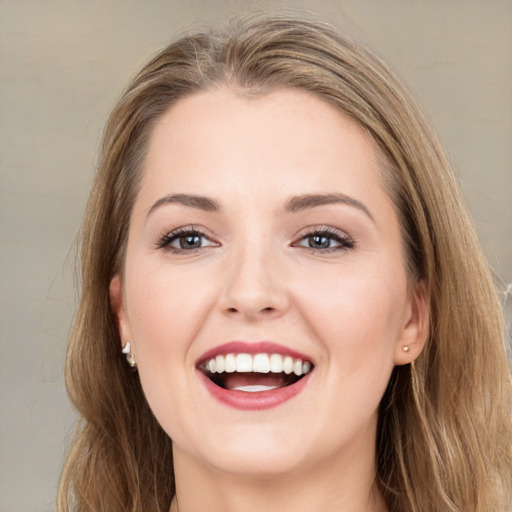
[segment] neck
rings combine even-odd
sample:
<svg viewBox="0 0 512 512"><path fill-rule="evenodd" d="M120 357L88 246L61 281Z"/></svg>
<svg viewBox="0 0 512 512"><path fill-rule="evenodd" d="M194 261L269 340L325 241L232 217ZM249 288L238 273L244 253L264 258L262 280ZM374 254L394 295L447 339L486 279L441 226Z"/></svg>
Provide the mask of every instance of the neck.
<svg viewBox="0 0 512 512"><path fill-rule="evenodd" d="M176 494L170 512L198 512L206 509L210 512L290 512L330 511L343 512L386 512L387 508L374 484L375 478L375 466L373 457L362 457L357 460L352 459L349 465L343 458L335 457L329 461L324 460L318 466L281 475L261 476L231 475L219 472L202 465L176 448L175 455Z"/></svg>

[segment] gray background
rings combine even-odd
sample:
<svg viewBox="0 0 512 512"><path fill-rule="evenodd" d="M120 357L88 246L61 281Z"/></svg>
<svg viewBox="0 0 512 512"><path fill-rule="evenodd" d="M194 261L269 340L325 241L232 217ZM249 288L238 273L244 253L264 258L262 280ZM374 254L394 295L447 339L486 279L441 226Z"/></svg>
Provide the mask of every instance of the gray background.
<svg viewBox="0 0 512 512"><path fill-rule="evenodd" d="M105 0L101 2L0 0L0 165L1 297L0 384L0 512L53 511L56 484L75 420L64 391L62 374L65 348L76 303L73 279L77 235L95 163L99 139L107 114L131 75L179 29L255 7L263 9L279 6L309 8L348 31L363 38L403 76L431 114L458 173L501 291L512 279L512 88L512 1L426 1L371 0L290 2L206 0L136 2Z"/></svg>

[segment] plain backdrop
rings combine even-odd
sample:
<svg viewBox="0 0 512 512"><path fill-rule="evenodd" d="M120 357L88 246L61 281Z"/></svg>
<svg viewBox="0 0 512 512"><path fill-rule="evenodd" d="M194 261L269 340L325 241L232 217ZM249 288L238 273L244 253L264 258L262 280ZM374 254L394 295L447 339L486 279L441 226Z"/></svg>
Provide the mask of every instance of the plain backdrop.
<svg viewBox="0 0 512 512"><path fill-rule="evenodd" d="M93 173L101 131L108 113L132 74L179 30L253 8L268 10L285 6L313 12L366 41L398 71L426 107L442 137L474 215L481 240L497 278L498 288L503 291L512 278L512 2L503 0L458 1L352 0L314 0L301 2L204 0L131 2L119 0L87 1L0 1L0 234L1 238L0 443L0 512L44 512L54 510L56 486L75 420L63 386L63 365L65 349L76 305L74 282L76 239Z"/></svg>

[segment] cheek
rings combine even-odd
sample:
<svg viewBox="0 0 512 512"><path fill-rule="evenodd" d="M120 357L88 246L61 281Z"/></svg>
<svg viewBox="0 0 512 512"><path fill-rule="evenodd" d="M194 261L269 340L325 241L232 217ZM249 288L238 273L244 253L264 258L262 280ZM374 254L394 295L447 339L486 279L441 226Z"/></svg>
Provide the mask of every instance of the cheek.
<svg viewBox="0 0 512 512"><path fill-rule="evenodd" d="M128 309L131 326L139 358L154 357L161 359L163 355L178 352L184 355L187 347L191 343L201 324L206 309L205 304L211 302L211 293L206 289L199 276L187 275L181 272L172 272L164 265L158 265L145 272L140 265L127 279L126 294L128 298ZM184 363L182 355L180 363Z"/></svg>
<svg viewBox="0 0 512 512"><path fill-rule="evenodd" d="M377 273L370 268L359 271L349 268L340 268L338 272L332 272L327 275L315 274L315 278L303 283L297 294L300 298L301 308L317 338L327 346L331 363L340 365L345 372L362 365L368 368L370 363L387 362L392 362L395 342L401 331L403 322L405 301L407 296L407 285L404 273L395 271L391 264L387 271L381 267Z"/></svg>
<svg viewBox="0 0 512 512"><path fill-rule="evenodd" d="M211 307L212 293L201 286L202 279L198 274L188 275L183 272L172 272L167 265L145 266L144 261L140 260L137 264L127 265L126 275L126 293L129 318L134 341L134 352L138 366L138 371L145 396L155 416L171 438L182 435L182 422L177 422L173 413L178 410L182 411L190 407L190 397L183 390L187 389L195 361L191 353L191 348Z"/></svg>
<svg viewBox="0 0 512 512"><path fill-rule="evenodd" d="M366 266L365 271L359 272L348 267L332 269L325 275L316 271L315 277L304 281L293 289L300 312L311 337L320 349L321 359L317 362L323 371L318 376L322 392L316 405L316 421L329 426L323 433L322 448L326 453L360 435L363 428L376 429L378 408L394 367L394 347L403 322L403 307L407 292L406 280L396 272L374 272Z"/></svg>

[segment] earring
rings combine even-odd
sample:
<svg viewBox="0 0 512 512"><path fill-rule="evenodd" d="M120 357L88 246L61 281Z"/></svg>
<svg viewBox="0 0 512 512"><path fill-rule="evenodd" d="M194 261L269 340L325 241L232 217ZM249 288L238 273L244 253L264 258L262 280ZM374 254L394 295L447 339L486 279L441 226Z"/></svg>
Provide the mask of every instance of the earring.
<svg viewBox="0 0 512 512"><path fill-rule="evenodd" d="M131 352L131 347L130 342L127 341L125 346L122 350L122 352L125 356L127 362L130 367L132 368L136 367L136 361L134 356Z"/></svg>
<svg viewBox="0 0 512 512"><path fill-rule="evenodd" d="M406 345L402 347L403 352L409 352L410 348L410 347Z"/></svg>

